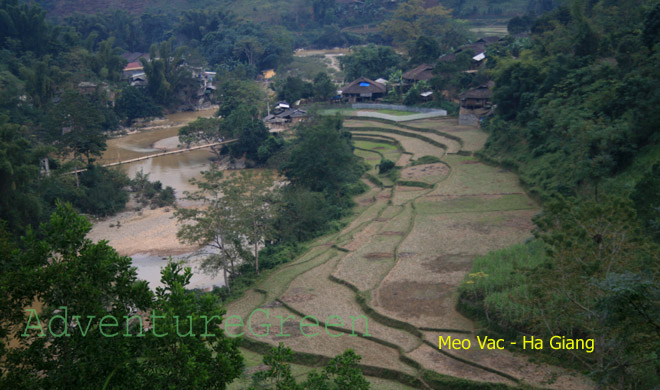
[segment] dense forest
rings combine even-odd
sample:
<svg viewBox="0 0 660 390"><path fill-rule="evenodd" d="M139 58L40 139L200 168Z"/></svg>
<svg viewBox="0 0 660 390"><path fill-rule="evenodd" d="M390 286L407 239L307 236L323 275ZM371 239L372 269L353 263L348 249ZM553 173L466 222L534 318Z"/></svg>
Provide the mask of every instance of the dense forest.
<svg viewBox="0 0 660 390"><path fill-rule="evenodd" d="M494 99L497 106L496 115L484 124L490 136L482 157L517 171L524 185L545 204L544 211L536 220L535 241L477 259L473 272L463 288L462 309L484 319L493 331L517 334L592 336L597 341L596 353L590 355L574 353L555 356L589 371L604 384L629 388L655 388L660 376L658 359L660 305L659 231L660 221L660 138L656 106L660 103L658 91L660 76L657 69L660 7L656 2L605 1L595 2L576 1L556 9L531 23L530 43L514 58L509 57L510 47L498 47L490 72L495 81Z"/></svg>

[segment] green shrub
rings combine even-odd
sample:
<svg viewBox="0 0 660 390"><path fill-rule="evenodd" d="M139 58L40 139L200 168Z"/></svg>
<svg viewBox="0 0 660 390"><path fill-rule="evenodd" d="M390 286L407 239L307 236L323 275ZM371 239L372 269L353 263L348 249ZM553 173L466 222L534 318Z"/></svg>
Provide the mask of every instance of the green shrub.
<svg viewBox="0 0 660 390"><path fill-rule="evenodd" d="M395 167L395 162L392 161L388 159L382 159L380 163L378 165L379 170L379 174L384 174L391 170Z"/></svg>

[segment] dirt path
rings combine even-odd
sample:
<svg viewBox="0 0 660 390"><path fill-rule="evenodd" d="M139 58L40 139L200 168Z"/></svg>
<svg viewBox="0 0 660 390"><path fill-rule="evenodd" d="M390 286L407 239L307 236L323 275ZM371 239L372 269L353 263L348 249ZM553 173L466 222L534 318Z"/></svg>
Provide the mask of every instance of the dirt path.
<svg viewBox="0 0 660 390"><path fill-rule="evenodd" d="M338 57L348 54L351 51L348 49L339 48L335 49L313 50L298 49L294 54L296 56L303 57L317 55L322 55L330 61L329 67L337 71L341 71Z"/></svg>

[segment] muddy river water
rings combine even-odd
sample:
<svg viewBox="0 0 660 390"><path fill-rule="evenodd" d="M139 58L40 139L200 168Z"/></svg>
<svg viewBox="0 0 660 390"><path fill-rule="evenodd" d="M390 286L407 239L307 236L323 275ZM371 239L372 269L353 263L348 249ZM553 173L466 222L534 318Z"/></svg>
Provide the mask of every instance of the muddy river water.
<svg viewBox="0 0 660 390"><path fill-rule="evenodd" d="M107 148L102 158L102 163L110 163L154 154L167 150L178 149L177 135L180 128L198 117L210 117L215 113L216 108L192 112L186 112L171 114L162 119L152 121L143 128L124 136L108 140ZM139 170L149 174L150 181L159 181L165 186L170 186L174 188L178 201L184 196L184 192L196 189L189 183L189 179L201 177L200 172L209 168L212 154L209 150L204 149L157 157L119 166L132 179ZM160 285L160 270L167 262L167 258L157 254L134 252L127 254L132 257L134 266L138 268L138 276L142 279L147 280L152 289ZM190 252L182 255L172 256L176 260L185 260L187 264L193 268L193 277L188 288L196 288L207 289L213 286L222 286L224 282L221 273L217 275L208 275L201 272L198 267L201 259L189 258Z"/></svg>

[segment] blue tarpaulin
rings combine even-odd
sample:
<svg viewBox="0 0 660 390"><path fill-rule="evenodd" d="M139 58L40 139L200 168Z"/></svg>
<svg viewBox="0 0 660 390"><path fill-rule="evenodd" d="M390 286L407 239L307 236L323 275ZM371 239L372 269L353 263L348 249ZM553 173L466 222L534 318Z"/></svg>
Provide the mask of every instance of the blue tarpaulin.
<svg viewBox="0 0 660 390"><path fill-rule="evenodd" d="M359 86L363 87L367 87L370 86L370 83L366 82L360 82Z"/></svg>

